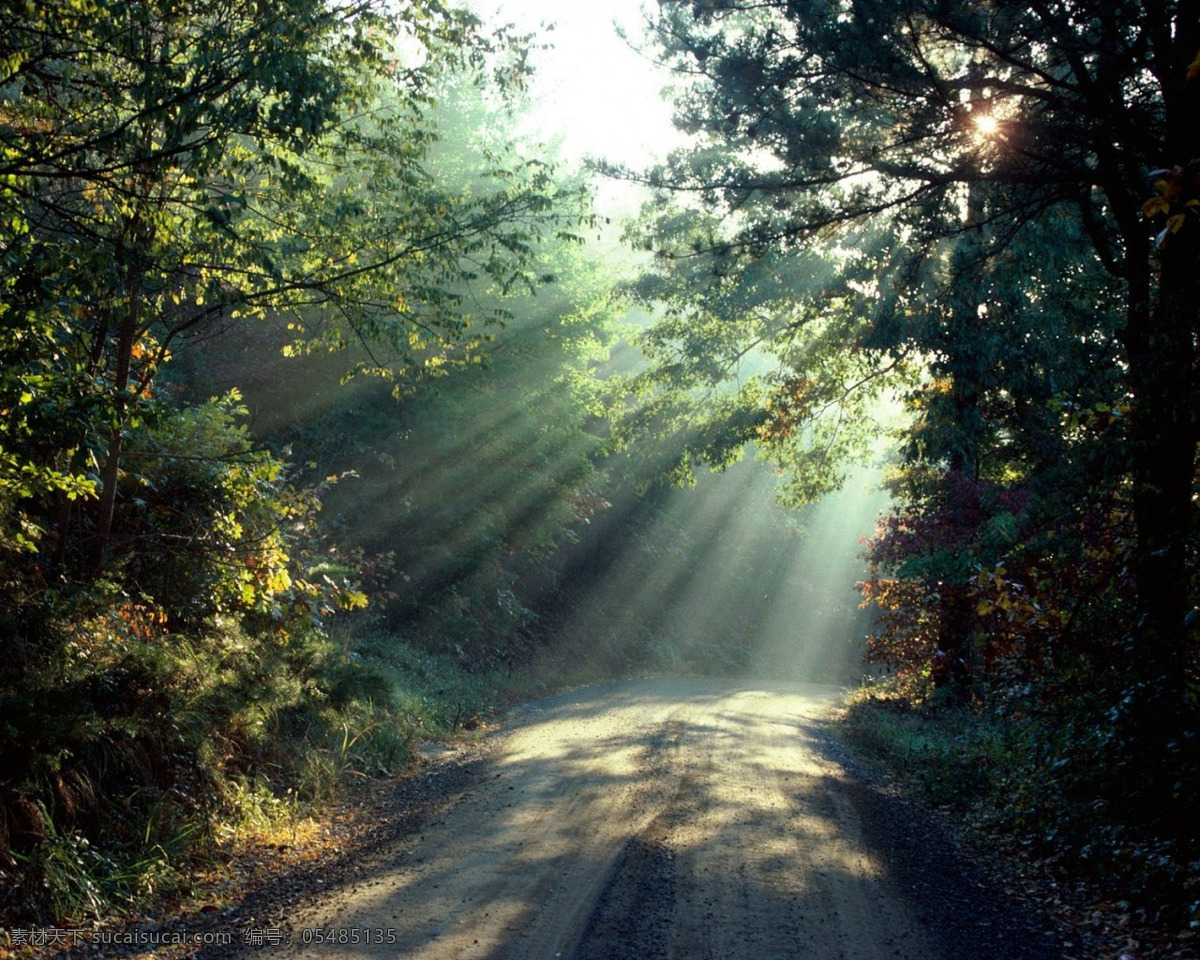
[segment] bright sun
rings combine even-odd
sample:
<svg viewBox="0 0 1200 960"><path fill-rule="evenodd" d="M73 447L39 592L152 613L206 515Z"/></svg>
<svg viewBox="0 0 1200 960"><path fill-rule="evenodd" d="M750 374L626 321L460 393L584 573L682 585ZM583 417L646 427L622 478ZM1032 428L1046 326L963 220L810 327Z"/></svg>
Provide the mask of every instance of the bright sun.
<svg viewBox="0 0 1200 960"><path fill-rule="evenodd" d="M671 109L658 94L669 78L648 59L634 51L617 33L613 23L621 23L636 38L642 29L641 0L606 0L600 3L566 3L561 0L470 0L474 8L491 23L515 22L519 29L538 31L551 48L536 51L531 89L530 134L557 142L562 158L570 162L590 155L641 168L683 141L671 124ZM554 22L554 29L542 33L540 23Z"/></svg>
<svg viewBox="0 0 1200 960"><path fill-rule="evenodd" d="M998 133L1000 124L998 120L990 114L984 113L974 118L974 123L976 127L977 133L981 138L989 138L994 136Z"/></svg>

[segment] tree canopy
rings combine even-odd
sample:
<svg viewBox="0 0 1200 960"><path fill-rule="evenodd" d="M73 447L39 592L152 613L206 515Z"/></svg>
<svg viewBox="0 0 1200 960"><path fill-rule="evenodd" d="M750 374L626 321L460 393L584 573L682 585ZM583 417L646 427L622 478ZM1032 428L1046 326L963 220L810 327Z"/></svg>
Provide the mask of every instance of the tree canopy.
<svg viewBox="0 0 1200 960"><path fill-rule="evenodd" d="M72 453L56 470L64 479L84 476L87 457L99 461L92 566L99 571L109 537L124 433L175 341L245 318L291 313L298 342L312 344L311 332L336 347L353 340L373 347L368 365L379 372L439 363L474 340L465 285L476 275L506 285L529 282L530 240L551 213L553 188L544 165L490 171L490 187L472 194L448 192L431 178L425 159L436 135L426 117L436 73L482 59L495 47L471 17L435 3L408 5L398 15L371 4L289 4L267 11L255 5L43 4L30 16L11 11L5 34L8 91L3 127L5 243L10 269L9 342L15 351L29 350L32 336L59 358L34 374L37 365L9 363L11 407L27 419L74 392L112 423L102 449L94 438L63 439L57 446ZM90 481L59 479L75 492ZM11 463L9 477L30 471ZM10 425L9 437L31 431Z"/></svg>
<svg viewBox="0 0 1200 960"><path fill-rule="evenodd" d="M176 842L155 830L205 831L237 778L299 764L286 744L317 737L391 697L329 640L326 617L366 604L353 552L339 553L316 520L330 476L301 490L295 469L248 431L244 404L236 389L210 399L188 395L177 357L237 328L284 330L269 346L293 354L354 347L352 373L375 373L407 391L419 379L480 360L488 326L507 316L501 295L535 289L546 281L539 238L570 234L591 216L577 183L559 182L547 162L484 147L469 181L441 175L437 102L457 83L487 85L498 102L521 84L523 41L441 2L125 2L54 0L0 11L0 422L0 756L0 870L7 876L25 856L27 877L55 898L54 857L78 864L83 834L132 846Z"/></svg>
<svg viewBox="0 0 1200 960"><path fill-rule="evenodd" d="M906 442L912 512L899 518L892 539L923 533L875 556L925 592L926 610L911 596L893 598L912 624L931 624L921 660L949 678L977 658L980 571L999 570L1039 539L1074 530L1054 546L1040 539L1041 560L1053 568L1095 515L1130 536L1078 548L1113 565L1092 569L1084 597L1113 589L1113 570L1129 568L1131 609L1108 622L1122 679L1108 694L1116 736L1144 771L1141 814L1184 835L1182 769L1194 771L1197 712L1194 564L1200 203L1197 199L1200 17L1189 2L1054 0L1021 5L930 0L665 0L649 16L654 44L677 76L676 121L696 142L650 171L613 171L647 184L657 195L632 236L658 256L640 291L665 301L665 316L647 337L660 362L646 377L662 403L687 404L714 383L738 382L741 399L725 450L757 436L803 477L796 490L820 489L837 462L812 451L832 452L830 404L891 376L916 414ZM759 356L760 387L746 387L746 357ZM1037 596L1037 574L1021 586Z"/></svg>
<svg viewBox="0 0 1200 960"><path fill-rule="evenodd" d="M850 565L814 574L802 560L808 515L758 507L767 478L754 463L696 482L699 464L728 467L753 446L779 471L781 500L798 507L837 488L855 457L879 456L878 419L892 432L891 509L866 547L865 597L881 614L866 654L931 701L967 704L1005 722L1014 823L1075 832L1080 857L1137 883L1145 898L1191 896L1200 846L1188 803L1200 786L1200 646L1197 635L1197 344L1200 338L1200 8L1191 0L980 0L661 0L647 9L648 45L674 73L676 122L692 141L649 170L600 169L643 185L650 199L624 235L638 253L616 265L582 243L596 223L584 177L556 170L553 149L512 138L532 42L440 0L48 0L0 9L0 829L0 877L25 876L32 894L0 883L0 908L47 914L123 882L117 859L158 864L252 794L280 804L349 770L391 768L439 709L452 729L480 703L476 681L541 660L555 668L753 670L767 661L748 636L771 633L775 652L825 619L856 620L833 583ZM843 657L808 652L796 669L840 671ZM427 685L406 701L399 675ZM665 480L698 487L691 502Z"/></svg>

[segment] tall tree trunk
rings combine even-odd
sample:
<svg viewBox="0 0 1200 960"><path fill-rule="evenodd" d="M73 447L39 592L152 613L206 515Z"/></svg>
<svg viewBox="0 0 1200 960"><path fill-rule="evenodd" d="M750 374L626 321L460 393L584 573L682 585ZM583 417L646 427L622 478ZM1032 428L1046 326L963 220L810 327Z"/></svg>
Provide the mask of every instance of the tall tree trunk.
<svg viewBox="0 0 1200 960"><path fill-rule="evenodd" d="M965 220L968 228L956 243L949 262L953 283L948 302L944 370L950 374L950 398L954 428L948 437L949 445L945 453L951 485L978 482L985 427L981 403L986 366L991 361L982 345L981 328L986 322L980 310L986 310L986 238L983 224L986 204L985 187L980 183L972 183L967 190ZM940 598L937 657L932 667L935 686L970 682L974 668L977 619L968 581L946 578L939 588ZM965 506L958 497L951 496L952 523L966 525Z"/></svg>
<svg viewBox="0 0 1200 960"><path fill-rule="evenodd" d="M106 457L100 471L100 494L91 561L91 573L93 577L101 575L107 562L111 540L124 439L128 423L128 412L133 351L137 341L140 324L140 296L134 283L127 283L123 305L124 314L119 321L112 391L112 420L108 437Z"/></svg>
<svg viewBox="0 0 1200 960"><path fill-rule="evenodd" d="M1188 554L1192 540L1197 433L1195 340L1200 299L1200 229L1188 222L1179 232L1167 236L1160 252L1159 282L1154 298L1134 297L1126 336L1130 384L1134 399L1131 426L1133 465L1133 505L1136 533L1133 571L1138 599L1135 625L1128 643L1127 736L1138 765L1148 773L1145 814L1167 826L1175 836L1188 836L1186 808L1195 800L1178 780L1178 770L1195 768L1184 761L1183 751L1196 749L1196 705L1188 684L1191 638L1185 621L1192 602Z"/></svg>

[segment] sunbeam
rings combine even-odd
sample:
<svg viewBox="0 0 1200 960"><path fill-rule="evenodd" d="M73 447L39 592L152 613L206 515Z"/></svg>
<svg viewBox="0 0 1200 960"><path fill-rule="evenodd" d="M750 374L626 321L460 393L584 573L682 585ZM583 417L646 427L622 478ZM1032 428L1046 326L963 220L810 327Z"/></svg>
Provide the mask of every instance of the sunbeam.
<svg viewBox="0 0 1200 960"><path fill-rule="evenodd" d="M852 476L843 490L800 512L786 510L775 502L775 478L765 466L750 459L720 474L701 477L696 488L665 492L653 507L632 503L615 506L596 537L604 546L588 555L594 561L572 575L577 600L561 630L567 642L596 650L618 669L624 660L645 661L663 668L710 674L740 674L849 684L861 677L861 642L867 622L858 605L855 583L862 578L861 538L871 534L887 499L878 487L878 476L865 468ZM635 525L639 535L618 540L615 532Z"/></svg>

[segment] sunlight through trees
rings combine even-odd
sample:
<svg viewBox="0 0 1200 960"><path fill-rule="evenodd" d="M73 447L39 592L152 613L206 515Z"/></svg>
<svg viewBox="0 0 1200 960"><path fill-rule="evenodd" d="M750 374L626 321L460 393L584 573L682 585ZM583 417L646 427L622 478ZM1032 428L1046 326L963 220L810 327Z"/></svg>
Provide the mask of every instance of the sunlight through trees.
<svg viewBox="0 0 1200 960"><path fill-rule="evenodd" d="M562 684L651 671L852 682L877 669L914 709L967 711L996 725L992 765L975 780L1015 799L994 817L1080 871L1195 923L1200 843L1190 806L1200 785L1200 647L1196 597L1197 342L1200 338L1200 21L1186 3L1049 0L1024 6L920 0L685 0L579 8L369 0L48 0L0 10L0 912L27 920L136 905L228 835L330 798L348 778L387 775L409 764L416 741L478 725L507 699Z"/></svg>

